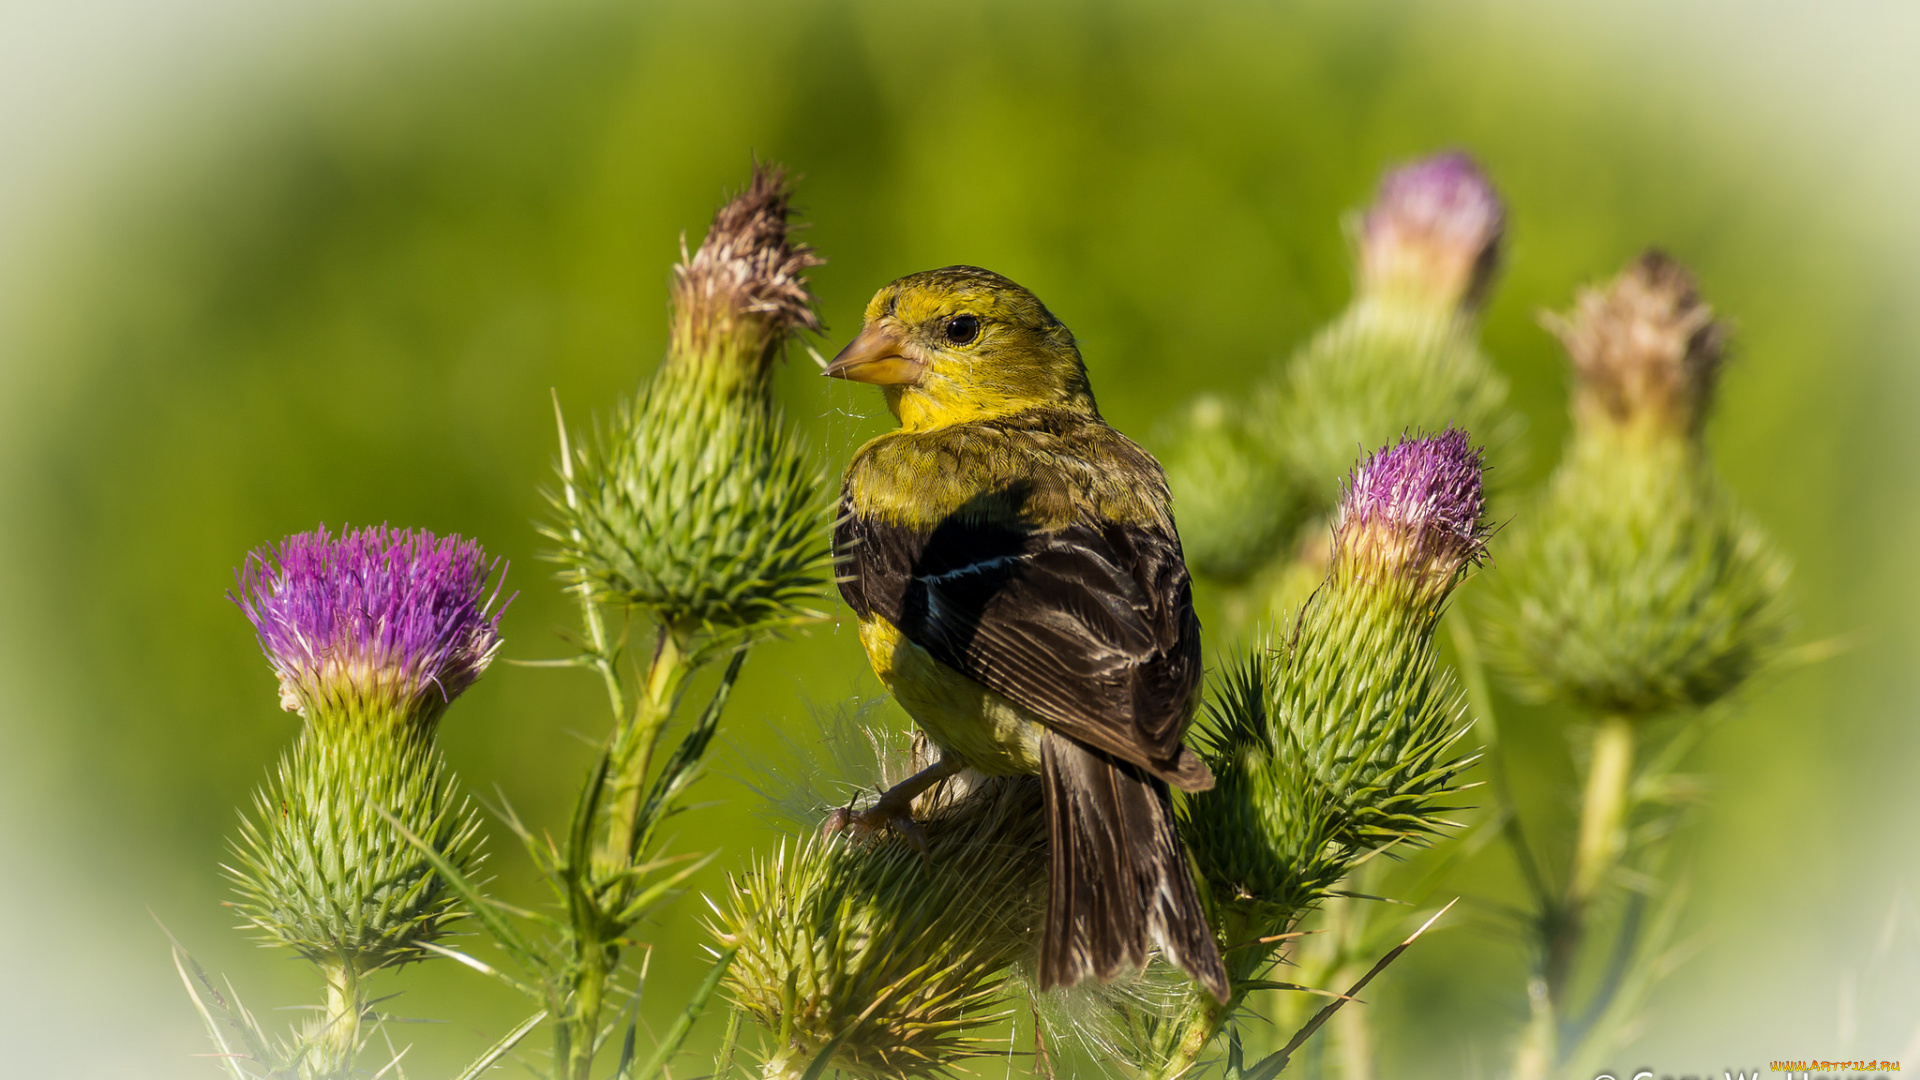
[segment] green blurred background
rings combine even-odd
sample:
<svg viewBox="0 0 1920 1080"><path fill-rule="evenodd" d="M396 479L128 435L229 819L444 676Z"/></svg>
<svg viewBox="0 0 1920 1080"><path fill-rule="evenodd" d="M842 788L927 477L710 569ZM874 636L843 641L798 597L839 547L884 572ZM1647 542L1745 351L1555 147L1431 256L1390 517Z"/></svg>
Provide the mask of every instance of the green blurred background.
<svg viewBox="0 0 1920 1080"><path fill-rule="evenodd" d="M261 1011L309 1001L305 971L232 932L217 868L235 811L294 730L243 619L222 596L247 549L317 523L392 523L474 535L512 562L508 654L553 657L568 619L533 527L554 456L549 386L580 421L630 390L663 349L667 267L757 155L797 169L831 352L877 286L906 271L965 261L1030 285L1079 335L1107 417L1136 436L1197 390L1242 388L1345 301L1349 285L1339 216L1365 201L1382 166L1443 147L1479 154L1513 207L1509 267L1487 317L1487 342L1530 420L1529 484L1551 466L1564 431L1564 363L1534 316L1656 241L1698 270L1709 298L1738 323L1738 353L1710 439L1731 485L1795 557L1801 640L1848 636L1852 651L1753 690L1697 755L1718 789L1690 848L1700 952L1667 983L1626 1066L1699 1074L1786 1058L1920 1055L1920 943L1910 920L1876 953L1886 915L1919 885L1920 571L1915 570L1920 122L1920 36L1910 4L1131 3L524 3L295 6L269 17L235 2L20 4L2 15L0 90L0 651L0 1073L14 1077L215 1076L154 916ZM1495 1075L1523 1011L1523 959L1495 906L1518 895L1497 846L1468 861L1449 886L1468 906L1392 971L1375 996L1388 1078ZM775 840L738 763L807 736L811 707L877 690L845 625L764 647L729 713L730 739L678 846L723 851L702 886ZM559 821L604 712L587 675L499 666L452 712L444 743L471 787L504 793L531 822ZM426 968L395 979L397 1013L452 1021L417 1033L410 1075L444 1076L524 1012L520 1002L462 971ZM781 372L779 392L833 470L887 419L874 393L825 380L803 356ZM1504 703L1526 805L1564 821L1574 778L1561 716ZM697 898L656 928L654 1022L700 969ZM525 863L496 843L500 892L531 899Z"/></svg>

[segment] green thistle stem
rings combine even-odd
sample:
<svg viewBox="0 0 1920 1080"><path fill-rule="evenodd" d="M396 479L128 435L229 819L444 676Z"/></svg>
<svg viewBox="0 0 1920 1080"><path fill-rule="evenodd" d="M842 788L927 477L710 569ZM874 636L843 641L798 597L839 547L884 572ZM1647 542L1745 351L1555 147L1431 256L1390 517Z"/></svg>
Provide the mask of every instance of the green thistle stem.
<svg viewBox="0 0 1920 1080"><path fill-rule="evenodd" d="M742 1010L736 1006L729 1009L728 1021L723 1036L720 1050L717 1055L714 1073L715 1080L730 1080L734 1069L734 1056L741 1024Z"/></svg>
<svg viewBox="0 0 1920 1080"><path fill-rule="evenodd" d="M1596 727L1573 866L1563 909L1554 931L1547 958L1547 990L1556 1001L1563 996L1574 956L1582 939L1586 910L1624 850L1628 796L1635 750L1634 723L1626 716L1615 714L1603 718Z"/></svg>
<svg viewBox="0 0 1920 1080"><path fill-rule="evenodd" d="M1636 746L1636 727L1630 717L1618 713L1605 716L1596 724L1571 874L1563 900L1543 913L1544 971L1529 983L1530 1017L1516 1054L1514 1080L1543 1080L1550 1075L1559 1052L1559 1023L1575 958L1583 941L1588 909L1625 849L1629 796Z"/></svg>
<svg viewBox="0 0 1920 1080"><path fill-rule="evenodd" d="M636 844L644 823L640 821L648 775L660 738L671 716L679 689L692 668L689 655L674 632L662 626L657 637L653 658L641 687L642 696L635 706L635 714L617 733L611 761L612 783L612 813L603 859L612 867L625 868L636 858Z"/></svg>
<svg viewBox="0 0 1920 1080"><path fill-rule="evenodd" d="M1216 1001L1210 995L1198 994L1188 1019L1182 1027L1179 1040L1161 1067L1151 1072L1151 1080L1175 1080L1191 1071L1200 1057L1218 1035L1232 1009ZM1236 1008L1242 995L1236 993L1230 996L1230 1004Z"/></svg>
<svg viewBox="0 0 1920 1080"><path fill-rule="evenodd" d="M632 704L634 715L629 718L629 702L616 665L616 651L609 639L602 610L588 582L582 579L572 589L578 599L589 646L588 663L601 675L615 721L613 808L607 835L596 860L603 869L617 871L631 865L645 780L654 748L670 714L673 699L688 667L685 653L669 630L662 628L648 675L640 689L645 698ZM568 1080L590 1080L608 979L620 960L620 948L589 939L590 926L576 924L575 966L570 996L554 1027L554 1060L562 1063ZM567 429L556 393L554 403L559 438L564 501L570 510L578 510L579 502ZM584 541L579 528L569 532L576 545Z"/></svg>
<svg viewBox="0 0 1920 1080"><path fill-rule="evenodd" d="M1263 934L1242 910L1222 905L1225 909L1216 913L1213 922L1228 943L1246 942L1239 947L1222 950L1228 970L1230 992L1227 1002L1220 1002L1204 992L1190 993L1182 1017L1171 1027L1175 1034L1168 1048L1143 1074L1144 1080L1176 1080L1191 1073L1245 1000L1247 992L1245 985L1263 968L1275 949L1275 945L1254 943L1250 940ZM1284 930L1296 920L1290 916L1280 929Z"/></svg>
<svg viewBox="0 0 1920 1080"><path fill-rule="evenodd" d="M1635 734L1632 722L1624 716L1614 715L1604 718L1597 727L1584 802L1574 872L1570 887L1570 900L1582 904L1590 900L1624 848L1624 824L1627 795L1635 749Z"/></svg>
<svg viewBox="0 0 1920 1080"><path fill-rule="evenodd" d="M1555 1010L1544 979L1536 976L1529 983L1530 1017L1516 1055L1513 1080L1547 1080L1557 1053L1557 1026Z"/></svg>
<svg viewBox="0 0 1920 1080"><path fill-rule="evenodd" d="M361 973L352 961L335 957L322 962L319 966L326 980L327 996L325 1011L308 1059L312 1064L310 1076L327 1080L351 1076L361 1041L361 1022L366 1006Z"/></svg>
<svg viewBox="0 0 1920 1080"><path fill-rule="evenodd" d="M659 632L653 657L628 716L617 676L603 654L596 664L606 672L611 704L616 710L616 729L610 764L613 777L606 835L595 860L603 874L618 874L633 865L646 823L640 820L645 808L646 782L657 745L671 716L680 686L694 665L676 634L664 626ZM590 925L576 925L575 972L572 982L571 1008L555 1030L555 1057L564 1064L567 1080L590 1080L609 980L621 961L620 944L599 940ZM624 908L631 885L622 885L617 896L602 901L600 912ZM582 594L590 635L600 627L598 606Z"/></svg>
<svg viewBox="0 0 1920 1080"><path fill-rule="evenodd" d="M1336 1013L1332 1021L1341 1068L1342 1080L1374 1080L1375 1073L1371 1037L1370 1012L1365 1008L1348 1007ZM1336 987L1352 986L1366 975L1367 965L1360 963L1350 963L1339 970L1330 985Z"/></svg>
<svg viewBox="0 0 1920 1080"><path fill-rule="evenodd" d="M1491 781L1489 789L1502 836L1512 852L1538 908L1543 909L1550 903L1551 891L1528 842L1514 796L1505 756L1505 750L1478 637L1460 609L1452 609L1444 619L1455 647L1456 666L1467 694L1484 752Z"/></svg>
<svg viewBox="0 0 1920 1080"><path fill-rule="evenodd" d="M586 963L576 979L573 1015L556 1029L556 1051L563 1054L567 1080L591 1080L591 1076L609 966L617 957L610 961L605 957L606 949L586 949Z"/></svg>

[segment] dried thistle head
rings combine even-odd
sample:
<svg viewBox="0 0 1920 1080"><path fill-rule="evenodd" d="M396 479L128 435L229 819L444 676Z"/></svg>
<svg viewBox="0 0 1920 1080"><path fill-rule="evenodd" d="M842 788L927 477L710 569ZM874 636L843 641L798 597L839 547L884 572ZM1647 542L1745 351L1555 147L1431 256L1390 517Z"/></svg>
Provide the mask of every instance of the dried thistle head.
<svg viewBox="0 0 1920 1080"><path fill-rule="evenodd" d="M689 257L682 240L682 259L673 269L670 363L701 368L723 382L758 389L789 336L800 330L819 330L821 326L807 285L806 270L825 263L810 246L792 240L790 184L786 172L777 166L757 164L746 188L720 208L699 248Z"/></svg>
<svg viewBox="0 0 1920 1080"><path fill-rule="evenodd" d="M1516 521L1493 607L1496 654L1518 691L1537 699L1558 699L1589 711L1633 718L1712 704L1737 688L1768 659L1786 632L1785 586L1789 567L1764 533L1722 488L1700 438L1724 355L1725 333L1682 266L1652 251L1637 260L1603 290L1584 290L1571 317L1548 322L1564 341L1575 366L1574 428L1564 456L1539 501Z"/></svg>
<svg viewBox="0 0 1920 1080"><path fill-rule="evenodd" d="M828 522L825 481L802 441L772 406L769 364L796 329L818 326L801 272L823 260L788 238L788 189L782 172L761 165L744 193L723 206L705 243L675 271L673 344L665 361L621 410L602 439L584 441L562 467L563 489L548 496L557 520L542 531L559 545L554 557L567 579L584 584L597 599L640 609L693 644L699 638L758 633L819 616L807 607L826 579Z"/></svg>
<svg viewBox="0 0 1920 1080"><path fill-rule="evenodd" d="M1542 321L1566 347L1579 383L1574 400L1575 418L1582 423L1606 422L1624 426L1643 420L1691 436L1697 436L1708 412L1725 356L1726 328L1699 295L1694 277L1685 267L1661 251L1650 248L1603 288L1582 288L1572 311L1565 315L1543 314Z"/></svg>
<svg viewBox="0 0 1920 1080"><path fill-rule="evenodd" d="M1014 965L1031 958L1045 902L1047 861L1042 795L1034 778L975 777L915 806L928 844L922 853L891 833L863 839L840 835L802 839L733 880L711 928L722 943L738 949L725 984L737 1004L767 1028L773 1043L765 1067L767 1077L799 1077L824 1052L832 1067L860 1077L926 1077L948 1075L960 1060L993 1052L970 1032L1005 1019Z"/></svg>
<svg viewBox="0 0 1920 1080"><path fill-rule="evenodd" d="M1372 296L1403 298L1438 309L1477 308L1485 296L1497 266L1505 225L1505 208L1493 186L1474 160L1464 153L1449 152L1418 160L1388 171L1382 179L1373 205L1361 216L1358 232L1361 289Z"/></svg>

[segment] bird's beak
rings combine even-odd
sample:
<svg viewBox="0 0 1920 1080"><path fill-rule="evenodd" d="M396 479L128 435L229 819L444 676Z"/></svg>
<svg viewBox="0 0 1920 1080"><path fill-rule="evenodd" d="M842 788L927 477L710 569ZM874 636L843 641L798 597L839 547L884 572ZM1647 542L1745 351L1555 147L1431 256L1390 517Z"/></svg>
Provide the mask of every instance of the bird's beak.
<svg viewBox="0 0 1920 1080"><path fill-rule="evenodd" d="M907 355L904 343L895 332L880 323L869 325L839 353L823 372L824 376L885 386L903 386L918 383L927 366L927 361Z"/></svg>

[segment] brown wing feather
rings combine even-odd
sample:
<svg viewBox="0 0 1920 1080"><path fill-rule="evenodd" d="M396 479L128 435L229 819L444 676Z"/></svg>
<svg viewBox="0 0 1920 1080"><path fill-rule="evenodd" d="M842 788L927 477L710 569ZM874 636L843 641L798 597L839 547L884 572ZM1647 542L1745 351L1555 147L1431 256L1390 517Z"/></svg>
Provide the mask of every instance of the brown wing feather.
<svg viewBox="0 0 1920 1080"><path fill-rule="evenodd" d="M1212 786L1205 765L1181 744L1202 674L1199 625L1192 609L1190 583L1176 535L1150 526L1104 523L1041 533L953 514L931 529L916 529L847 514L835 529L843 595L859 615L883 617L935 658L1018 704L1055 730L1138 765L1188 791Z"/></svg>
<svg viewBox="0 0 1920 1080"><path fill-rule="evenodd" d="M1049 732L1042 744L1042 775L1050 836L1050 896L1039 961L1040 989L1075 985L1089 974L1103 982L1145 963L1150 945L1158 943L1169 961L1185 970L1218 1001L1227 1000L1228 978L1178 841L1167 785L1131 763L1122 762Z"/></svg>

